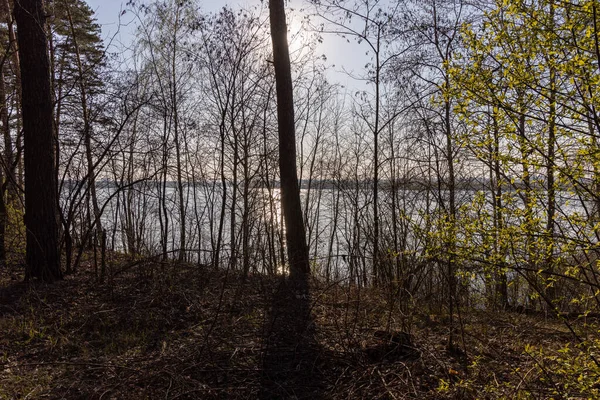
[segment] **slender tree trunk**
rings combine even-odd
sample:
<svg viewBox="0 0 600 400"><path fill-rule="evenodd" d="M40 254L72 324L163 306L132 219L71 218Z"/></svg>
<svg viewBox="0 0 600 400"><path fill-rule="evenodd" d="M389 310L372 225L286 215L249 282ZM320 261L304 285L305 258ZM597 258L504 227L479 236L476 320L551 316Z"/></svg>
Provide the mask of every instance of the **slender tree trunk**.
<svg viewBox="0 0 600 400"><path fill-rule="evenodd" d="M373 133L374 136L373 141L374 150L373 157L373 268L374 283L381 283L382 276L381 275L379 259L379 182L379 136L380 114L380 78L381 71L380 54L381 26L378 26L378 31L375 55L376 62L375 79L375 117Z"/></svg>
<svg viewBox="0 0 600 400"><path fill-rule="evenodd" d="M523 252L523 259L525 262L527 271L526 274L530 292L528 301L536 291L538 286L538 277L536 272L533 272L536 267L534 263L536 248L534 248L534 230L533 197L531 182L531 170L530 172L531 160L528 158L532 155L532 150L526 135L526 111L524 97L523 93L519 93L517 101L519 113L518 118L518 138L521 156L522 178L522 185L523 187L521 197L524 209L524 221L523 225L525 242Z"/></svg>
<svg viewBox="0 0 600 400"><path fill-rule="evenodd" d="M276 84L279 143L279 160L281 187L282 205L285 222L287 248L290 266L290 272L292 276L299 276L310 273L304 223L302 214L297 171L293 90L287 33L287 29L284 0L269 0L271 33Z"/></svg>
<svg viewBox="0 0 600 400"><path fill-rule="evenodd" d="M556 120L556 70L554 57L550 55L549 66L549 82L550 88L549 109L547 163L546 167L547 181L547 219L546 223L547 245L547 253L545 271L546 284L547 289L546 296L552 302L556 296L555 282L550 282L554 269L554 246L556 202L555 175ZM552 1L549 6L550 10L549 16L552 30L554 30L554 25L555 7Z"/></svg>
<svg viewBox="0 0 600 400"><path fill-rule="evenodd" d="M178 93L178 80L176 64L177 58L177 44L176 39L180 24L180 14L181 10L179 5L177 9L172 45L171 76L172 81L171 88L171 105L173 114L174 132L174 140L176 155L177 184L179 207L180 227L180 239L178 257L179 262L185 261L186 251L186 222L185 218L186 214L186 203L184 197L184 187L183 183L182 170L179 116L179 107L177 95Z"/></svg>
<svg viewBox="0 0 600 400"><path fill-rule="evenodd" d="M397 203L398 187L398 183L397 166L393 126L390 126L390 148L391 152L390 179L391 210L393 245L394 270L390 275L390 283L394 280L399 280L404 278L401 273L400 260L401 259L399 249L400 250L398 232L399 231L398 216L399 212ZM401 296L405 296L405 293L401 291Z"/></svg>
<svg viewBox="0 0 600 400"><path fill-rule="evenodd" d="M213 268L218 268L220 261L220 256L223 238L224 226L226 214L227 192L227 182L225 174L225 130L226 107L222 111L220 127L220 167L221 191L221 202L219 222L216 244L216 247L213 254Z"/></svg>
<svg viewBox="0 0 600 400"><path fill-rule="evenodd" d="M268 105L270 101L272 93L272 88L270 88L268 94L265 108L263 110L262 143L262 151L263 153L261 162L262 166L262 174L265 187L263 190L267 192L264 208L265 217L264 217L267 228L267 236L269 260L269 272L273 274L277 272L278 260L278 252L276 248L276 225L275 220L277 215L273 193L272 182L269 175L271 169L269 167L269 153L267 127L268 116Z"/></svg>
<svg viewBox="0 0 600 400"><path fill-rule="evenodd" d="M95 226L96 235L92 236L100 242L102 242L103 229L101 221L101 214L96 191L96 178L93 159L91 140L91 125L88 100L88 94L84 77L84 70L81 58L81 54L71 13L67 6L67 15L71 29L72 41L76 56L76 62L78 74L78 80L81 99L82 113L84 127L83 131L85 151L87 166L87 177L88 187L94 219L89 228L93 230L92 226Z"/></svg>
<svg viewBox="0 0 600 400"><path fill-rule="evenodd" d="M15 93L17 129L17 137L20 137L21 125L21 78L20 63L15 34L14 29L14 21L10 5L9 0L2 0L3 12L6 17L5 21L7 25L10 51L12 55L12 62L15 73L15 83L16 89ZM7 202L14 207L21 207L21 203L16 200L20 197L17 188L17 178L16 169L21 160L15 160L13 149L12 137L10 135L10 129L8 129L8 134L4 136L6 164L7 169L6 173L8 196Z"/></svg>
<svg viewBox="0 0 600 400"><path fill-rule="evenodd" d="M12 184L8 176L5 182L4 179L4 168L9 169L11 164L7 154L5 151L3 164L0 168L0 184L1 188L0 193L0 268L6 264L5 233L8 218L5 199L6 188ZM6 89L3 65L0 65L0 120L2 124L2 129L6 147L6 137L10 138L10 131L8 106L6 93Z"/></svg>
<svg viewBox="0 0 600 400"><path fill-rule="evenodd" d="M250 188L251 182L249 166L250 160L248 137L248 133L246 129L244 131L244 147L243 162L242 164L244 180L243 193L243 210L241 226L242 224L242 255L244 276L248 275L250 268Z"/></svg>
<svg viewBox="0 0 600 400"><path fill-rule="evenodd" d="M166 113L163 116L163 126L162 167L159 202L162 214L161 221L162 232L161 230L162 242L162 259L167 261L168 255L169 227L169 211L167 207L167 193L168 169L168 162L169 158L168 151L168 126L167 121L168 119Z"/></svg>
<svg viewBox="0 0 600 400"><path fill-rule="evenodd" d="M243 135L241 165L243 173L243 189L242 193L243 201L243 206L241 226L242 232L242 266L244 273L244 278L249 273L250 267L250 255L251 211L251 192L253 184L252 182L254 174L251 174L251 138L254 132L254 121L248 122L246 111L242 109L241 114ZM257 214L255 209L253 214Z"/></svg>
<svg viewBox="0 0 600 400"><path fill-rule="evenodd" d="M455 183L454 162L453 151L454 149L451 134L452 135L450 118L451 110L451 104L447 100L444 105L445 114L444 119L444 131L446 138L446 158L448 169L448 174L447 189L449 197L449 207L447 216L449 225L447 234L448 239L447 244L447 267L449 298L450 335L448 342L448 347L453 347L454 319L455 306L458 306L457 291L457 284L455 260L455 251L456 229L455 230L456 218ZM448 77L446 81L448 84Z"/></svg>
<svg viewBox="0 0 600 400"><path fill-rule="evenodd" d="M233 79L233 88L231 94L232 98L231 102L230 117L230 125L233 142L233 152L232 177L231 175L232 183L230 217L230 265L233 270L237 269L238 261L237 224L237 218L236 211L238 199L239 184L238 175L238 165L240 161L239 152L239 133L236 127L236 118L237 110L236 105L237 91L236 83L237 72Z"/></svg>
<svg viewBox="0 0 600 400"><path fill-rule="evenodd" d="M135 196L135 187L129 186L123 196L124 222L125 226L126 246L129 255L136 256L140 250L136 243L136 232L134 220L134 206L136 201ZM126 155L127 157L127 168L126 183L130 185L135 180L134 173L135 157L134 159L135 144L137 137L137 133L138 115L136 114L133 121L131 133L132 136L129 143Z"/></svg>
<svg viewBox="0 0 600 400"><path fill-rule="evenodd" d="M15 3L15 17L18 28L18 45L21 64L22 94L22 108L24 135L25 187L25 207L27 278L36 277L49 282L62 278L58 248L58 234L57 213L58 209L54 153L52 107L47 37L45 30L45 13L42 0L20 0Z"/></svg>
<svg viewBox="0 0 600 400"><path fill-rule="evenodd" d="M498 119L497 115L494 111L493 120L493 150L492 157L493 173L495 186L492 191L494 210L495 240L495 246L499 261L496 286L496 295L500 306L503 310L508 307L508 284L505 270L505 253L507 244L503 242L502 237L504 229L503 200L502 202L502 180L500 160L500 145Z"/></svg>
<svg viewBox="0 0 600 400"><path fill-rule="evenodd" d="M308 213L311 208L311 203L313 191L313 182L314 178L318 152L322 134L322 123L324 107L324 101L322 101L319 108L318 115L317 125L315 128L315 134L316 134L314 146L308 157L310 158L308 175L304 203L304 220L307 231L309 252L312 244L316 244L315 251L318 248L318 240L319 232L318 228L320 195L321 191L317 189L317 207L313 208L313 213ZM309 215L312 215L312 221L309 220ZM308 117L305 125L308 125ZM315 253L315 258L318 255ZM313 231L315 234L313 237Z"/></svg>
<svg viewBox="0 0 600 400"><path fill-rule="evenodd" d="M0 98L0 105L3 109L0 117L2 120L3 125L4 151L4 172L6 176L6 189L8 189L8 197L7 201L15 206L17 202L18 194L16 187L16 183L14 171L14 156L10 125L9 108L6 86L6 82L4 72L4 68L0 73ZM5 187L3 188L2 196L4 196ZM21 90L17 86L16 91Z"/></svg>

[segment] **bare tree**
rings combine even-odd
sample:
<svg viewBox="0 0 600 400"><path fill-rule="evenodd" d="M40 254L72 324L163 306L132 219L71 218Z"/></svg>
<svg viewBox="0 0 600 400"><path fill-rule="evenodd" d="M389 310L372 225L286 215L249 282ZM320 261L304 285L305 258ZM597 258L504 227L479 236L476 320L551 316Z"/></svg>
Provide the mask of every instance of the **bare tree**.
<svg viewBox="0 0 600 400"><path fill-rule="evenodd" d="M279 142L279 161L282 201L282 207L285 220L287 249L292 276L310 273L304 223L302 214L297 171L293 91L289 50L287 38L287 27L284 4L284 0L270 0L269 4L270 14L271 37L273 44L273 61L275 69Z"/></svg>

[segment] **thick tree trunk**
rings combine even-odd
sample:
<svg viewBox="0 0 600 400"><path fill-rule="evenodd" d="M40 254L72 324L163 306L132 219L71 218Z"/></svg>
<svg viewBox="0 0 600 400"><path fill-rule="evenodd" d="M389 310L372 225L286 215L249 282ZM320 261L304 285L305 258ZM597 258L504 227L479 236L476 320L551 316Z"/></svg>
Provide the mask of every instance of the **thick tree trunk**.
<svg viewBox="0 0 600 400"><path fill-rule="evenodd" d="M295 125L294 116L293 90L290 63L284 0L269 0L271 33L276 84L279 143L279 159L282 207L285 222L287 249L289 259L291 276L297 276L309 273L308 253L299 190L296 160Z"/></svg>
<svg viewBox="0 0 600 400"><path fill-rule="evenodd" d="M45 281L53 281L62 278L58 248L57 200L56 181L54 170L54 154L52 108L47 38L45 31L45 16L42 0L20 0L15 3L15 17L18 28L17 35L21 69L22 91L22 108L24 135L25 187L25 207L27 278L37 277Z"/></svg>

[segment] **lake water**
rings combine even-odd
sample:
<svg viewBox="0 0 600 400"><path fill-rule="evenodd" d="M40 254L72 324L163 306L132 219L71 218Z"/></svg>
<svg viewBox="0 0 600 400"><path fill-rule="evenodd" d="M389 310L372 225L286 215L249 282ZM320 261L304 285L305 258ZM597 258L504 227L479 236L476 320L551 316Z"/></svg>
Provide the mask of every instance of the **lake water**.
<svg viewBox="0 0 600 400"><path fill-rule="evenodd" d="M245 202L243 186L238 187L234 204L233 188L228 185L224 211L222 207L223 190L220 184L184 185L185 213L185 258L191 262L212 263L218 250L220 264L241 267L244 261L258 272L279 270L284 263L284 232L279 197L279 189L250 188ZM368 270L372 258L373 218L372 193L368 185L349 185L343 188L327 187L300 190L307 228L307 235L314 272L338 278ZM155 182L146 182L119 191L115 184L99 185L99 200L103 207L102 224L108 235L108 246L115 250L133 250L146 255L160 254L165 248L173 259L179 254L181 219L179 209L179 194L173 183L163 187ZM417 259L424 256L425 247L440 239L435 236L437 216L447 204L448 193L425 189L405 188L397 191L393 204L391 190L380 190L380 247L384 258L394 258L400 254L407 259ZM557 230L563 240L592 240L590 231L572 222L584 219L591 205L566 192L560 192L558 197ZM490 195L473 190L461 190L456 193L461 217L456 230L460 240L465 240L469 234L466 221L478 218L491 226L490 217L481 216L492 212ZM522 223L522 202L517 192L507 192L505 215L510 215L515 225ZM544 223L544 198L542 192L536 204L536 220L541 227ZM484 240L486 229L483 223L470 241ZM165 189L164 202L160 200Z"/></svg>

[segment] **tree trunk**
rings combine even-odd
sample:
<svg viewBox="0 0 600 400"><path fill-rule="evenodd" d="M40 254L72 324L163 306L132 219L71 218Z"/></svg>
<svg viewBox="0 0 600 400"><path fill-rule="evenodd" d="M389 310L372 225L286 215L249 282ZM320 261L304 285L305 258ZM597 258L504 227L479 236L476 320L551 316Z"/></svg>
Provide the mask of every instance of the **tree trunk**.
<svg viewBox="0 0 600 400"><path fill-rule="evenodd" d="M178 4L173 35L171 67L171 75L170 79L172 79L170 94L171 94L171 99L172 115L174 127L174 140L176 155L177 181L178 200L180 224L180 239L178 257L178 261L183 262L186 257L186 202L184 196L184 190L182 170L179 115L178 92L177 57L177 46L176 39L180 24L180 14L181 10Z"/></svg>
<svg viewBox="0 0 600 400"><path fill-rule="evenodd" d="M375 110L373 134L373 145L374 149L373 156L373 267L373 274L374 284L378 284L383 283L383 277L380 269L379 254L379 201L379 145L380 105L381 101L380 97L381 87L380 88L381 78L380 45L381 43L381 26L378 26L376 47L375 56Z"/></svg>
<svg viewBox="0 0 600 400"><path fill-rule="evenodd" d="M5 235L7 220L8 219L5 200L5 194L7 186L12 183L9 178L4 181L4 169L9 170L11 165L8 156L8 152L5 152L3 162L3 166L0 166L0 183L1 187L0 192L0 267L4 266L6 262ZM10 133L9 116L4 73L4 65L0 65L0 120L2 124L2 129L4 138L10 138Z"/></svg>
<svg viewBox="0 0 600 400"><path fill-rule="evenodd" d="M275 70L279 143L279 160L282 206L285 222L287 249L290 266L290 275L295 276L309 274L308 251L300 199L296 160L296 152L294 114L293 91L287 34L284 0L269 0L271 35L273 46L273 58Z"/></svg>
<svg viewBox="0 0 600 400"><path fill-rule="evenodd" d="M21 0L15 3L15 18L18 28L17 32L19 53L21 66L23 127L24 131L25 191L25 207L27 278L36 277L49 282L62 278L58 248L57 200L56 181L54 170L54 155L52 107L47 37L45 31L45 15L42 0Z"/></svg>
<svg viewBox="0 0 600 400"><path fill-rule="evenodd" d="M12 55L12 61L15 74L15 82L16 90L15 94L17 125L16 127L17 137L20 137L21 114L20 110L21 104L21 82L20 63L15 35L13 26L14 22L12 15L11 8L8 0L2 0L2 12L7 17L5 21L7 25L9 41L9 49ZM4 134L6 173L8 196L7 202L14 207L22 207L19 198L19 192L17 188L17 180L16 173L17 165L21 160L15 160L15 155L13 149L12 137L10 135L10 129L4 131Z"/></svg>
<svg viewBox="0 0 600 400"><path fill-rule="evenodd" d="M494 209L495 246L500 262L498 266L499 270L496 277L496 295L499 307L505 310L508 306L508 282L505 267L505 256L507 244L502 241L502 236L504 233L504 225L502 178L500 160L500 135L498 123L498 116L494 110L493 121L493 146L492 161L494 187L492 189L492 194Z"/></svg>
<svg viewBox="0 0 600 400"><path fill-rule="evenodd" d="M555 241L554 243L555 229L556 199L555 175L556 141L556 74L555 59L548 60L550 74L549 78L550 90L549 107L547 163L546 167L547 181L547 219L546 223L547 239L547 252L544 276L547 289L546 294L549 300L554 301L556 297L556 282L553 282ZM549 15L552 31L554 31L555 4L550 3L550 10Z"/></svg>
<svg viewBox="0 0 600 400"><path fill-rule="evenodd" d="M93 229L97 232L93 237L102 242L102 236L104 231L101 220L101 214L96 191L96 176L93 159L91 139L92 132L87 96L87 91L85 83L85 74L81 58L81 54L71 13L67 7L67 14L70 26L73 44L76 56L77 71L79 76L79 86L81 98L82 114L84 125L83 133L87 166L87 178L90 197L92 204L92 209L94 218L89 228Z"/></svg>

